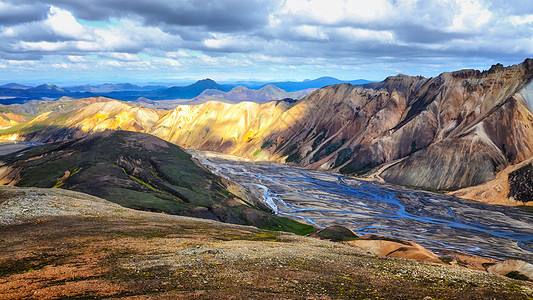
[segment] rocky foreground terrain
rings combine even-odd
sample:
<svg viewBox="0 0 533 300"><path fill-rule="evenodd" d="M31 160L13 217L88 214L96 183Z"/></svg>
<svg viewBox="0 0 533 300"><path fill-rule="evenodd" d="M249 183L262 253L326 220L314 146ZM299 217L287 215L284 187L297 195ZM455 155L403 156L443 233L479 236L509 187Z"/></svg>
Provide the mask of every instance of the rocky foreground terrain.
<svg viewBox="0 0 533 300"><path fill-rule="evenodd" d="M345 244L294 235L289 233L266 231L251 227L159 213L135 211L86 194L59 189L19 188L1 186L0 194L0 299L75 299L109 298L138 299L148 297L155 299L214 299L218 298L245 299L336 299L340 298L377 299L526 299L533 297L533 284L462 267L391 258L381 258Z"/></svg>

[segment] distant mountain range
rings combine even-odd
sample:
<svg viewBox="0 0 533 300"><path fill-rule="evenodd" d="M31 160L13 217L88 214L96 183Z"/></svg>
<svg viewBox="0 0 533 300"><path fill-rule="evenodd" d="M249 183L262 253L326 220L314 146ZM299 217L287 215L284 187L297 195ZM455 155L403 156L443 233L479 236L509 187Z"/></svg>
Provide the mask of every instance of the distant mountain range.
<svg viewBox="0 0 533 300"><path fill-rule="evenodd" d="M51 85L45 84L34 87L27 88L23 85L11 84L0 87L0 104L8 104L25 103L31 100L37 99L40 100L55 100L61 97L66 96L77 98L81 98L94 96L94 94L85 92L71 92L60 88L55 85ZM4 87L6 86L12 86L10 87Z"/></svg>
<svg viewBox="0 0 533 300"><path fill-rule="evenodd" d="M7 83L9 84L0 85L0 88L20 89L28 89L32 87L15 83Z"/></svg>
<svg viewBox="0 0 533 300"><path fill-rule="evenodd" d="M64 88L71 92L80 92L103 93L119 92L134 91L149 91L162 90L168 88L168 87L161 85L155 85L143 86L135 85L128 83L120 83L116 84L110 83L105 84L92 86L93 85L69 86Z"/></svg>
<svg viewBox="0 0 533 300"><path fill-rule="evenodd" d="M353 85L361 85L371 83L371 81L361 79L350 81L344 81L331 77L322 77L312 80L305 80L301 82L294 82L290 81L282 82L274 82L266 84L261 87L263 87L269 84L273 85L288 92L292 92L306 89L315 88L315 89L320 88L331 85L343 83L349 83Z"/></svg>
<svg viewBox="0 0 533 300"><path fill-rule="evenodd" d="M217 89L209 89L205 90L199 95L189 101L180 103L181 104L192 105L196 105L211 101L216 101L234 104L245 101L260 103L268 102L274 100L280 100L289 98L294 99L300 99L315 90L314 88L302 90L294 92L288 92L273 85L269 84L257 90L248 88L243 86L237 86L227 92Z"/></svg>
<svg viewBox="0 0 533 300"><path fill-rule="evenodd" d="M142 86L125 83L116 84L108 83L100 85L87 85L69 86L62 88L55 85L45 84L33 87L15 83L9 83L0 86L0 104L18 104L27 102L31 100L55 100L65 96L75 98L103 96L125 101L132 101L142 98L153 100L192 99L199 97L205 99L211 98L222 101L234 103L242 101L254 101L263 102L281 99L288 97L285 93L319 88L329 85L341 83L361 84L370 83L366 80L343 81L330 77L323 77L313 80L308 80L301 82L294 82L254 83L238 85L234 84L220 84L210 79L204 79L187 86L177 86L167 87L160 85L154 85ZM274 91L270 86L274 86L281 90ZM199 99L194 100L199 103L206 102ZM253 90L262 90L258 95ZM231 92L226 95L220 94L224 92ZM203 95L206 90L210 91ZM308 94L303 91L302 95ZM246 95L251 95L247 99Z"/></svg>
<svg viewBox="0 0 533 300"><path fill-rule="evenodd" d="M203 79L191 85L182 87L176 86L144 95L144 97L153 100L181 99L190 99L200 95L203 92L208 89L224 91L228 91L228 88L220 85L213 80L209 79Z"/></svg>

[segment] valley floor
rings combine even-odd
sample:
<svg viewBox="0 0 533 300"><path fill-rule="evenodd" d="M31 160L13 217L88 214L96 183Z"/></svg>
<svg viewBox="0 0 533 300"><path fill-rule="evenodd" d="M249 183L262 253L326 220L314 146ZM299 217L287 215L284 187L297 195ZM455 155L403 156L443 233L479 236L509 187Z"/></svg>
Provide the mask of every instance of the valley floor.
<svg viewBox="0 0 533 300"><path fill-rule="evenodd" d="M275 232L205 220L129 210L103 200L79 193L57 189L24 189L1 187L0 192L0 272L0 299L79 299L106 298L140 299L148 296L155 299L195 298L202 299L251 299L336 299L340 298L363 299L429 299L429 297L441 299L527 299L533 297L533 284L457 267L418 262L409 260L381 258L367 254L346 245L280 232Z"/></svg>
<svg viewBox="0 0 533 300"><path fill-rule="evenodd" d="M188 150L191 154L214 172L247 187L252 192L263 198L263 202L280 215L302 220L319 227L342 226L350 229L360 235L369 234L398 238L413 241L443 256L451 250L473 255L497 260L518 259L533 261L533 214L517 208L485 204L421 190L415 190L400 186L372 181L366 181L330 172L324 172L297 168L272 162L253 162L233 156L212 152Z"/></svg>

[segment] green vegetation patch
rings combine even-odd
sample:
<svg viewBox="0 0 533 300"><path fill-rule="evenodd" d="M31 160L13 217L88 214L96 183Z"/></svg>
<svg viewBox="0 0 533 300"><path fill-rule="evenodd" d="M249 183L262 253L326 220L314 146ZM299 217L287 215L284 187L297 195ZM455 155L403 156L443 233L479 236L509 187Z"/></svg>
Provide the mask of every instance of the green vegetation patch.
<svg viewBox="0 0 533 300"><path fill-rule="evenodd" d="M448 265L450 265L453 260L453 258L451 257L438 257L440 261L441 260L444 263Z"/></svg>
<svg viewBox="0 0 533 300"><path fill-rule="evenodd" d="M228 200L238 197L230 193L220 178L195 162L190 155L177 146L147 134L123 131L109 131L94 134L85 138L58 143L48 144L31 148L23 152L12 154L2 157L6 164L20 171L20 179L17 186L50 188L57 187L74 190L97 196L126 207L134 209L212 219L235 224L253 225L263 229L288 231L300 234L306 234L313 231L313 227L289 219L273 216L269 209L259 204L247 203L235 206L228 206ZM65 170L71 170L71 174L65 178ZM248 209L256 210L254 214L244 212Z"/></svg>
<svg viewBox="0 0 533 300"><path fill-rule="evenodd" d="M276 217L262 224L255 225L260 228L275 231L283 231L290 232L294 233L298 235L306 235L316 231L318 228L305 224L301 223L291 219L283 217Z"/></svg>

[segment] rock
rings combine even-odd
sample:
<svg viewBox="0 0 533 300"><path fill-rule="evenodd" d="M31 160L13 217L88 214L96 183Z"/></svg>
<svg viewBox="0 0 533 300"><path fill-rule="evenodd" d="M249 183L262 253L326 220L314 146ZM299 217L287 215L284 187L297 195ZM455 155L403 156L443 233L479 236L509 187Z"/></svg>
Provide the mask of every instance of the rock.
<svg viewBox="0 0 533 300"><path fill-rule="evenodd" d="M360 240L347 241L345 244L359 248L379 256L402 258L441 264L444 264L436 255L427 249L415 243L398 239L389 238L370 235L366 235Z"/></svg>
<svg viewBox="0 0 533 300"><path fill-rule="evenodd" d="M501 262L497 263L487 268L487 272L494 274L501 275L515 279L533 281L533 265L524 261L518 260L508 260Z"/></svg>
<svg viewBox="0 0 533 300"><path fill-rule="evenodd" d="M515 171L510 173L508 178L510 187L510 192L508 197L512 197L516 200L526 202L533 201L533 165L531 163Z"/></svg>
<svg viewBox="0 0 533 300"><path fill-rule="evenodd" d="M453 250L439 250L439 259L445 263L448 264L480 271L486 271L487 266L493 265L496 261L492 259L484 257L471 255L463 253Z"/></svg>
<svg viewBox="0 0 533 300"><path fill-rule="evenodd" d="M533 181L531 172L524 172L533 162L533 157L517 164L511 165L498 173L495 179L479 185L448 192L447 194L466 199L470 199L480 201L489 204L513 206L522 205L533 205L533 201L529 201L526 199L533 199Z"/></svg>
<svg viewBox="0 0 533 300"><path fill-rule="evenodd" d="M359 239L359 236L355 234L352 230L342 226L331 226L320 230L312 234L311 236L321 239L330 240L334 242L349 241Z"/></svg>

